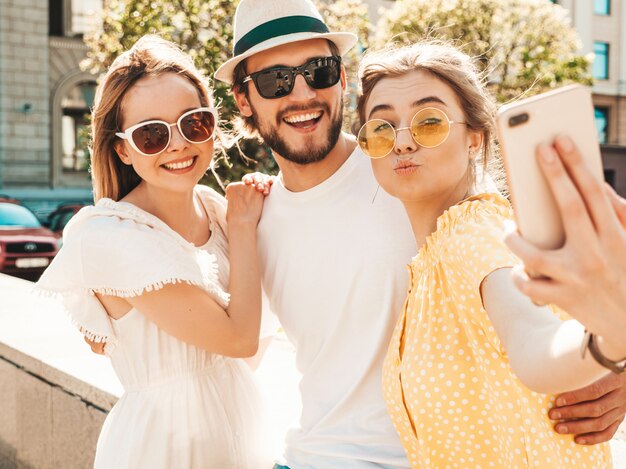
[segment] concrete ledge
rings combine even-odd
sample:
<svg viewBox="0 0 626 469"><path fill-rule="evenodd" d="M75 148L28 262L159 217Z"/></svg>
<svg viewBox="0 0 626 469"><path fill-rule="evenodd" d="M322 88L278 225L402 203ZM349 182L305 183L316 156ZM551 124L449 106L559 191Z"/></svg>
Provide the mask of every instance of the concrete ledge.
<svg viewBox="0 0 626 469"><path fill-rule="evenodd" d="M33 283L28 281L0 274L0 356L29 372L64 389L69 393L83 396L98 406L108 411L122 393L123 389L113 371L108 358L91 353L81 334L71 324L66 314L56 300L38 297L32 293Z"/></svg>
<svg viewBox="0 0 626 469"><path fill-rule="evenodd" d="M37 297L31 294L33 283L0 274L0 468L86 468L92 466L97 438L106 415L122 392L122 388L114 374L107 358L93 354L55 301Z"/></svg>

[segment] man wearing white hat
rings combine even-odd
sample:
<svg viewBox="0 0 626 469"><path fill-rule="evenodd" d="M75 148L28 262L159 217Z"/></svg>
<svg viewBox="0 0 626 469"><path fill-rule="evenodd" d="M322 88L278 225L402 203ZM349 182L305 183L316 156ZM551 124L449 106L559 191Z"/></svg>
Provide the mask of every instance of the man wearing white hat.
<svg viewBox="0 0 626 469"><path fill-rule="evenodd" d="M416 249L402 204L378 189L368 158L361 154L353 137L341 132L343 92L346 84L340 57L358 41L353 33L331 33L310 0L242 0L235 15L235 57L224 64L215 74L216 78L235 85L234 91L247 131L258 132L271 150L282 172L266 200L258 234L264 289L289 339L296 345L296 363L301 373L302 413L299 426L288 434L283 464L292 468L340 469L377 467L406 468L410 466L386 410L381 389L382 361L408 286L406 267Z"/></svg>
<svg viewBox="0 0 626 469"><path fill-rule="evenodd" d="M232 85L242 117L243 130L249 135L259 135L272 150L281 172L266 201L257 234L265 291L288 337L296 345L296 361L301 374L302 413L299 427L289 432L283 464L292 469L409 468L409 463L385 408L381 388L382 361L409 284L405 266L416 250L411 228L400 202L378 189L368 158L361 154L354 138L341 131L343 99L346 80L341 58L358 40L352 33L331 33L310 0L242 0L237 9L234 27L234 57L219 68L214 77Z"/></svg>

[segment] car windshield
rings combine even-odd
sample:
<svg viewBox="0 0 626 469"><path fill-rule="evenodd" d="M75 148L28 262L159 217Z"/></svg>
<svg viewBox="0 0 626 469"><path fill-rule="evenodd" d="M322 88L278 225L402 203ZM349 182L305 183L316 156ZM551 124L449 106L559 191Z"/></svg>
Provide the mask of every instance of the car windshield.
<svg viewBox="0 0 626 469"><path fill-rule="evenodd" d="M36 216L31 211L24 207L13 203L0 203L0 228L35 228L42 227Z"/></svg>

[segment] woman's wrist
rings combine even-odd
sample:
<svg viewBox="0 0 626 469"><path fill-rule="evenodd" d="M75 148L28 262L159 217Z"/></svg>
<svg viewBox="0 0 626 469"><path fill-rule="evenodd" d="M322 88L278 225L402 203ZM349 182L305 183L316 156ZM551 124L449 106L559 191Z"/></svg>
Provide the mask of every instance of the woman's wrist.
<svg viewBox="0 0 626 469"><path fill-rule="evenodd" d="M602 351L606 348L607 357L620 359L626 357L626 298L624 304L619 304L614 301L606 301L600 304L589 304L581 305L575 317L580 322L599 339L601 338L600 346ZM613 357L616 353L617 357Z"/></svg>
<svg viewBox="0 0 626 469"><path fill-rule="evenodd" d="M228 235L229 239L234 236L240 235L247 236L252 235L256 235L256 231L258 223L258 221L248 220L238 220L234 221L228 221Z"/></svg>
<svg viewBox="0 0 626 469"><path fill-rule="evenodd" d="M605 357L612 361L620 361L626 359L626 338L622 341L618 343L612 342L607 340L601 336L596 336L595 340L598 348Z"/></svg>

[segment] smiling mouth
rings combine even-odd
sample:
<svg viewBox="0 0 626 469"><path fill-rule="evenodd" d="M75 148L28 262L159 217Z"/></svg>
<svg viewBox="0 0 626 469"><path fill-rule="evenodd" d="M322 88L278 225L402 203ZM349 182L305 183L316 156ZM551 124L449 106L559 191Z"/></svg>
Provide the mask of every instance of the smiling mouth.
<svg viewBox="0 0 626 469"><path fill-rule="evenodd" d="M301 129L306 129L311 127L318 123L322 117L324 113L323 111L317 111L301 114L296 114L283 118L283 122L284 122L290 126Z"/></svg>
<svg viewBox="0 0 626 469"><path fill-rule="evenodd" d="M171 163L167 163L160 165L164 168L168 170L173 171L180 170L188 168L194 164L196 160L197 156L194 156L190 158L182 161Z"/></svg>

